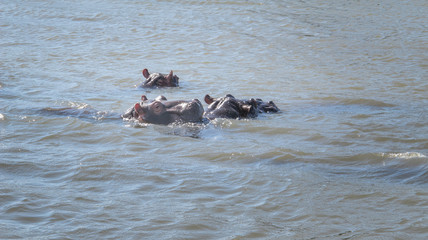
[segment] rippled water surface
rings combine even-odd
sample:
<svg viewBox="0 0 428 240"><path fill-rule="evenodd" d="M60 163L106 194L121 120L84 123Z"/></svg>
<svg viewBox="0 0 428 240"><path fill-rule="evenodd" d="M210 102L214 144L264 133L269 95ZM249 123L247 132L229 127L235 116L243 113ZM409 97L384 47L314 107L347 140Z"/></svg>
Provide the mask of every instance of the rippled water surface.
<svg viewBox="0 0 428 240"><path fill-rule="evenodd" d="M428 239L428 22L426 1L251 1L1 1L0 9L0 239L343 239ZM228 93L238 98L256 97L274 101L282 111L278 114L264 115L252 120L232 120L218 119L207 124L163 126L122 121L117 117L143 95L153 98L161 94L172 100L197 98L202 100L204 95L222 96ZM143 90L135 87L144 80L140 71L145 68L158 73L173 70L180 78L180 88ZM69 112L53 112L48 109L72 108Z"/></svg>

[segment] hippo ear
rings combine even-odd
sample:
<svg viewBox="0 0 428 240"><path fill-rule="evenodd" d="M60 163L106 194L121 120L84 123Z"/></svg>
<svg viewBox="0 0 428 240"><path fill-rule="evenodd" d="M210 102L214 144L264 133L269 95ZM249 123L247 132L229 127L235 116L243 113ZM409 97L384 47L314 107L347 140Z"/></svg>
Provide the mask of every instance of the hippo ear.
<svg viewBox="0 0 428 240"><path fill-rule="evenodd" d="M149 76L150 75L147 69L145 68L142 72L144 77L147 79Z"/></svg>
<svg viewBox="0 0 428 240"><path fill-rule="evenodd" d="M251 107L253 106L250 105L243 105L242 108L243 109L245 113L249 113L251 111Z"/></svg>
<svg viewBox="0 0 428 240"><path fill-rule="evenodd" d="M249 102L250 102L251 105L255 108L259 107L258 106L258 103L256 99L252 98L251 98Z"/></svg>
<svg viewBox="0 0 428 240"><path fill-rule="evenodd" d="M168 83L171 84L173 81L173 71L171 70L170 72L166 77Z"/></svg>
<svg viewBox="0 0 428 240"><path fill-rule="evenodd" d="M253 117L255 113L255 109L254 106L247 104L243 105L242 104L242 108L241 106L243 112L242 115L244 117Z"/></svg>
<svg viewBox="0 0 428 240"><path fill-rule="evenodd" d="M204 97L204 101L209 105L214 102L214 99L210 96L208 94Z"/></svg>
<svg viewBox="0 0 428 240"><path fill-rule="evenodd" d="M141 101L146 101L149 99L144 95L141 96Z"/></svg>
<svg viewBox="0 0 428 240"><path fill-rule="evenodd" d="M154 101L167 101L167 98L165 96L161 95L160 95L154 99L156 100Z"/></svg>

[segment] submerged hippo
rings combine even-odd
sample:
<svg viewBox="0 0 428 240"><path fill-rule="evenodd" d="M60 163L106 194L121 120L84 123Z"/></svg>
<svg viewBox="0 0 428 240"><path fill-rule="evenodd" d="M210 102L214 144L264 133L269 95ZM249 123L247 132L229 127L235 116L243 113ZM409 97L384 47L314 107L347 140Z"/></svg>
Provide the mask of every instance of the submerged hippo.
<svg viewBox="0 0 428 240"><path fill-rule="evenodd" d="M173 74L173 73L172 69L168 75L159 73L154 73L150 74L146 68L142 72L143 76L147 79L138 87L146 88L167 87L178 87L179 83L179 77Z"/></svg>
<svg viewBox="0 0 428 240"><path fill-rule="evenodd" d="M276 113L280 111L280 109L275 105L273 101L265 102L262 99L258 98L256 100L257 104L257 108L259 113Z"/></svg>
<svg viewBox="0 0 428 240"><path fill-rule="evenodd" d="M261 99L256 99L252 98L248 100L241 100L236 98L230 94L228 94L224 97L218 98L213 98L207 94L204 99L207 104L209 104L207 111L204 113L204 117L209 119L220 118L231 118L235 119L246 118L253 118L257 117L259 113L266 113L277 112L280 110L276 106L272 101L265 102Z"/></svg>
<svg viewBox="0 0 428 240"><path fill-rule="evenodd" d="M185 101L181 100L175 101L169 101L163 96L158 96L154 101L149 101L146 96L143 95L140 103L136 103L133 107L129 108L122 116L123 119L136 119L141 122L157 124L162 124L166 125L172 123L202 122L203 113L204 111L203 107L201 103L198 99L194 99L190 101Z"/></svg>

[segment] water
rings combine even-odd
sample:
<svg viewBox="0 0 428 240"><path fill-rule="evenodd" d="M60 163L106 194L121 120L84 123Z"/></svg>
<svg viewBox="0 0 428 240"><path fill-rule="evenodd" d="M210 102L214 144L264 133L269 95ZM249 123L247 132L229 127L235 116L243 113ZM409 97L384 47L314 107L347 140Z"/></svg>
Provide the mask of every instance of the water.
<svg viewBox="0 0 428 240"><path fill-rule="evenodd" d="M428 43L427 18L428 6L426 1L361 1L67 1L1 1L0 6L0 239L51 239L332 239L426 239L428 235L428 113ZM238 98L257 97L275 102L282 112L252 120L217 120L206 125L176 126L139 125L117 119L117 115L133 104L145 93L150 99L162 94L171 99L203 99L203 95L222 96L228 93ZM180 78L180 88L144 90L134 87L142 82L142 68L165 73L172 69ZM52 114L42 109L72 107L76 114Z"/></svg>

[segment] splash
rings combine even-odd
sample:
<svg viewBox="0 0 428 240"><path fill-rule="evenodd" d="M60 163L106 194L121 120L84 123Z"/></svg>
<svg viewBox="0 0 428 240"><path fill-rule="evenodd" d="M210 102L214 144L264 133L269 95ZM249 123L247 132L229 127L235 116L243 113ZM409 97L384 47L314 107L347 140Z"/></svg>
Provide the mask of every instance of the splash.
<svg viewBox="0 0 428 240"><path fill-rule="evenodd" d="M71 101L66 104L73 108L80 109L86 109L91 107L87 104L85 103L71 102Z"/></svg>

